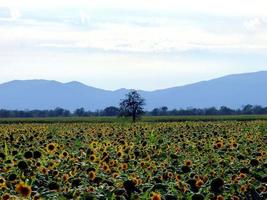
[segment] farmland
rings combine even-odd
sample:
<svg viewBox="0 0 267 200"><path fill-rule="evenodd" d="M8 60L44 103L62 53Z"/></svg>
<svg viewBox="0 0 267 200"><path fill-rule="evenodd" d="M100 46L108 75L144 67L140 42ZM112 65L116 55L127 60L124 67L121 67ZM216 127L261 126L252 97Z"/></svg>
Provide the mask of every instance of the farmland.
<svg viewBox="0 0 267 200"><path fill-rule="evenodd" d="M85 123L83 122L90 123L125 123L131 122L131 118L111 117L106 117L99 117L52 117L18 118L0 118L0 124L11 124L18 123L16 124L25 123ZM199 122L197 121L203 122L218 121L246 121L263 120L267 120L267 115L205 115L201 116L195 115L197 116L144 116L140 119L142 123L143 122L181 122L194 121Z"/></svg>
<svg viewBox="0 0 267 200"><path fill-rule="evenodd" d="M68 122L63 120L60 124L55 121L35 121L31 119L16 121L3 120L0 126L1 145L0 150L0 196L4 199L138 199L168 200L181 199L214 199L218 200L229 199L266 199L267 165L267 121L257 120L246 121L242 116L240 120L222 119L212 120L195 120L179 122L161 122L163 118L153 118L152 124L148 117L141 122L135 124L104 120L100 123L74 120ZM175 121L166 118L165 121Z"/></svg>

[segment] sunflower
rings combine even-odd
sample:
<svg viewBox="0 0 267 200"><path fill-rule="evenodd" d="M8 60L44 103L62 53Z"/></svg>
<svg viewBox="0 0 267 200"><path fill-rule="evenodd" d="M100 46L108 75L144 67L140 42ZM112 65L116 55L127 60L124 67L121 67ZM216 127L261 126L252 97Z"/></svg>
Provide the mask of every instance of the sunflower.
<svg viewBox="0 0 267 200"><path fill-rule="evenodd" d="M112 159L112 160L109 161L109 166L111 167L115 166L116 162L116 161Z"/></svg>
<svg viewBox="0 0 267 200"><path fill-rule="evenodd" d="M42 199L40 194L36 194L33 196L33 200L41 200Z"/></svg>
<svg viewBox="0 0 267 200"><path fill-rule="evenodd" d="M110 167L109 169L109 164L108 166L105 162L102 166L102 168L105 172L109 171Z"/></svg>
<svg viewBox="0 0 267 200"><path fill-rule="evenodd" d="M122 163L121 166L122 169L124 170L128 170L128 164L126 163Z"/></svg>
<svg viewBox="0 0 267 200"><path fill-rule="evenodd" d="M215 177L217 173L215 171L211 171L210 174L212 177Z"/></svg>
<svg viewBox="0 0 267 200"><path fill-rule="evenodd" d="M105 160L109 155L110 154L106 151L105 150L102 154L102 160Z"/></svg>
<svg viewBox="0 0 267 200"><path fill-rule="evenodd" d="M107 166L106 162L102 167L105 173L109 174L111 171L111 170L109 166L108 164Z"/></svg>
<svg viewBox="0 0 267 200"><path fill-rule="evenodd" d="M10 200L11 199L11 195L9 193L5 193L3 194L1 199L4 200Z"/></svg>
<svg viewBox="0 0 267 200"><path fill-rule="evenodd" d="M8 181L13 182L15 182L17 178L17 175L13 173L8 176Z"/></svg>
<svg viewBox="0 0 267 200"><path fill-rule="evenodd" d="M247 190L247 186L245 185L241 185L240 190L241 193L245 193Z"/></svg>
<svg viewBox="0 0 267 200"><path fill-rule="evenodd" d="M59 171L55 170L52 171L52 176L55 177L59 175Z"/></svg>
<svg viewBox="0 0 267 200"><path fill-rule="evenodd" d="M25 198L29 198L31 195L32 191L31 187L22 182L21 182L17 184L16 187L16 192L20 194L21 196Z"/></svg>
<svg viewBox="0 0 267 200"><path fill-rule="evenodd" d="M58 191L60 188L59 184L56 182L53 181L49 183L48 186L49 190Z"/></svg>
<svg viewBox="0 0 267 200"><path fill-rule="evenodd" d="M172 172L168 172L167 174L168 178L172 179L174 176Z"/></svg>
<svg viewBox="0 0 267 200"><path fill-rule="evenodd" d="M176 181L176 182L180 182L181 180L181 176L177 174L175 177Z"/></svg>
<svg viewBox="0 0 267 200"><path fill-rule="evenodd" d="M89 159L91 162L95 162L96 160L96 156L94 155L90 155Z"/></svg>
<svg viewBox="0 0 267 200"><path fill-rule="evenodd" d="M134 186L136 186L138 182L138 181L136 177L132 177L131 176L130 181L133 185Z"/></svg>
<svg viewBox="0 0 267 200"><path fill-rule="evenodd" d="M48 174L48 169L44 167L41 167L39 170L41 173L45 175Z"/></svg>
<svg viewBox="0 0 267 200"><path fill-rule="evenodd" d="M124 154L123 150L121 149L120 148L117 152L117 156L118 158L122 158Z"/></svg>
<svg viewBox="0 0 267 200"><path fill-rule="evenodd" d="M232 182L234 183L238 183L239 182L239 178L238 175L234 174L231 178Z"/></svg>
<svg viewBox="0 0 267 200"><path fill-rule="evenodd" d="M192 166L192 161L190 160L185 160L184 163L185 166L190 167Z"/></svg>
<svg viewBox="0 0 267 200"><path fill-rule="evenodd" d="M120 174L118 172L114 172L112 175L113 178L117 178Z"/></svg>
<svg viewBox="0 0 267 200"><path fill-rule="evenodd" d="M190 190L189 189L186 185L183 185L182 188L182 192L185 193Z"/></svg>
<svg viewBox="0 0 267 200"><path fill-rule="evenodd" d="M238 144L234 141L230 143L230 148L233 149L238 147Z"/></svg>
<svg viewBox="0 0 267 200"><path fill-rule="evenodd" d="M27 151L24 153L24 157L27 159L29 159L33 158L33 153L31 151Z"/></svg>
<svg viewBox="0 0 267 200"><path fill-rule="evenodd" d="M63 177L63 181L66 182L69 180L69 175L68 174L64 174Z"/></svg>
<svg viewBox="0 0 267 200"><path fill-rule="evenodd" d="M224 197L222 195L218 195L216 198L216 200L224 200Z"/></svg>
<svg viewBox="0 0 267 200"><path fill-rule="evenodd" d="M7 186L6 185L6 180L2 177L0 177L0 188Z"/></svg>
<svg viewBox="0 0 267 200"><path fill-rule="evenodd" d="M242 173L240 173L239 175L239 179L240 178L242 179L246 177L246 174Z"/></svg>
<svg viewBox="0 0 267 200"><path fill-rule="evenodd" d="M215 149L219 149L223 147L224 145L223 141L217 141L214 147Z"/></svg>
<svg viewBox="0 0 267 200"><path fill-rule="evenodd" d="M69 157L69 153L67 151L63 151L60 156L60 158L64 159L62 158L68 158Z"/></svg>
<svg viewBox="0 0 267 200"><path fill-rule="evenodd" d="M200 179L198 179L195 184L197 188L199 188L205 183Z"/></svg>
<svg viewBox="0 0 267 200"><path fill-rule="evenodd" d="M33 158L36 159L41 158L42 155L40 151L34 151L33 154Z"/></svg>
<svg viewBox="0 0 267 200"><path fill-rule="evenodd" d="M231 197L231 200L240 200L240 198L238 196L234 195Z"/></svg>
<svg viewBox="0 0 267 200"><path fill-rule="evenodd" d="M28 168L28 164L23 160L22 160L18 162L17 167L21 170L26 170Z"/></svg>
<svg viewBox="0 0 267 200"><path fill-rule="evenodd" d="M131 153L132 154L129 154L130 161L131 160L135 160L136 156L135 155Z"/></svg>
<svg viewBox="0 0 267 200"><path fill-rule="evenodd" d="M151 162L151 158L150 155L147 155L145 159L145 160L149 162L150 160Z"/></svg>
<svg viewBox="0 0 267 200"><path fill-rule="evenodd" d="M218 177L212 180L210 185L211 189L211 191L215 193L219 193L223 191L222 190L224 185L224 180L220 177Z"/></svg>
<svg viewBox="0 0 267 200"><path fill-rule="evenodd" d="M140 165L143 169L145 167L145 163L146 162L142 161L141 160Z"/></svg>
<svg viewBox="0 0 267 200"><path fill-rule="evenodd" d="M153 192L152 192L151 196L151 200L161 200L161 195L159 193Z"/></svg>
<svg viewBox="0 0 267 200"><path fill-rule="evenodd" d="M94 187L90 186L87 188L87 192L92 193L95 191Z"/></svg>
<svg viewBox="0 0 267 200"><path fill-rule="evenodd" d="M55 143L50 143L48 144L47 144L46 148L47 152L51 154L55 153L56 150L58 145Z"/></svg>
<svg viewBox="0 0 267 200"><path fill-rule="evenodd" d="M90 171L88 174L89 179L92 181L96 178L96 174L95 171Z"/></svg>

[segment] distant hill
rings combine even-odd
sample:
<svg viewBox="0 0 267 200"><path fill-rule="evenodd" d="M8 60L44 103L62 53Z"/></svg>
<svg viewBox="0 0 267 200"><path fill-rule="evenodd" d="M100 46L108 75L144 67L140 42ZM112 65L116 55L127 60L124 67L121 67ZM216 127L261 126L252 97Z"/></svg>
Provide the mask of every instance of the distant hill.
<svg viewBox="0 0 267 200"><path fill-rule="evenodd" d="M153 91L139 91L146 100L146 110L151 110L156 107L166 106L170 109L177 108L177 109L190 107L203 108L214 106L219 107L223 105L233 108L238 108L247 104L267 106L267 71L260 72L231 75L207 81L198 82L193 84ZM62 82L43 80L15 80L7 83L0 84L0 108L7 109L17 109L21 110L30 109L53 109L56 107L60 107L71 110L82 107L88 110L102 109L110 105L118 106L119 102L129 90L125 89L121 89L114 91L100 89L88 86L78 82L60 83Z"/></svg>

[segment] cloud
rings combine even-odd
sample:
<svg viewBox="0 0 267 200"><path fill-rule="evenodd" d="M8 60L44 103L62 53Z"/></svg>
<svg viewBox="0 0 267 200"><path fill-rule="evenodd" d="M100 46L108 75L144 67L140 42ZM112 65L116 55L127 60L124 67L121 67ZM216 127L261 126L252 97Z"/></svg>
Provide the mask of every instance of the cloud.
<svg viewBox="0 0 267 200"><path fill-rule="evenodd" d="M0 6L0 20L5 21L14 21L18 20L21 16L21 13L19 9L15 7L1 7L1 3Z"/></svg>
<svg viewBox="0 0 267 200"><path fill-rule="evenodd" d="M236 0L232 1L228 0L222 1L206 0L198 1L192 0L182 1L164 0L146 1L138 0L134 1L126 0L80 0L56 1L28 0L27 2L15 0L0 1L0 14L0 59L1 69L0 80L6 80L5 77L14 78L22 77L29 78L45 78L61 80L92 80L88 84L106 88L118 88L121 84L131 88L133 83L139 82L138 88L156 88L176 85L219 75L250 70L252 66L261 69L265 68L267 49L267 28L266 24L267 14L267 3L261 0L247 1ZM137 67L142 73L129 77L129 73L133 75Z"/></svg>
<svg viewBox="0 0 267 200"><path fill-rule="evenodd" d="M90 20L90 16L85 12L82 10L81 9L79 13L80 17L80 22L83 24L88 24Z"/></svg>
<svg viewBox="0 0 267 200"><path fill-rule="evenodd" d="M112 0L114 1L106 0L71 0L65 1L43 0L28 0L26 4L24 1L18 0L14 0L4 1L4 0L0 2L1 5L12 6L17 6L23 8L51 8L58 7L56 8L73 7L87 7L93 10L105 10L109 9L116 10L134 10L159 11L190 13L208 13L214 15L243 16L241 17L256 16L266 16L267 4L266 0L226 0L222 1L206 0L197 1L193 0L155 0L151 1L137 0L134 1L130 0Z"/></svg>
<svg viewBox="0 0 267 200"><path fill-rule="evenodd" d="M8 7L0 7L0 19L3 19L10 18L10 13Z"/></svg>
<svg viewBox="0 0 267 200"><path fill-rule="evenodd" d="M252 31L256 31L262 29L263 29L267 30L267 17L254 17L256 18L252 18L244 21L244 26L247 30Z"/></svg>
<svg viewBox="0 0 267 200"><path fill-rule="evenodd" d="M13 7L9 7L10 15L12 20L16 20L20 18L21 16L20 10L17 8Z"/></svg>
<svg viewBox="0 0 267 200"><path fill-rule="evenodd" d="M77 49L94 49L106 51L116 51L128 53L167 53L188 51L194 49L207 49L211 51L240 51L242 52L266 49L267 43L265 31L260 31L252 35L248 32L244 31L242 28L233 32L218 32L204 26L193 20L188 20L188 23L180 22L161 24L156 24L152 26L145 27L130 23L111 22L105 21L97 22L92 19L88 21L88 14L82 14L82 18L81 22L86 23L95 24L96 28L86 29L80 29L75 26L70 25L63 22L45 22L39 23L37 21L26 19L18 21L25 26L18 26L0 27L1 35L0 43L4 43L8 40L10 47L18 48L22 47L33 48L46 48ZM215 19L212 23L216 23ZM242 23L241 19L239 22Z"/></svg>
<svg viewBox="0 0 267 200"><path fill-rule="evenodd" d="M110 1L84 1L78 0L74 6L74 1L67 1L65 4L48 0L44 8L40 8L43 3L41 0L39 4L30 0L29 7L36 8L32 11L27 10L24 4L11 0L9 7L13 22L0 28L1 32L0 44L8 40L12 47L12 41L17 48L41 48L82 49L94 49L106 51L116 51L128 53L180 52L187 51L194 49L208 49L212 51L249 51L257 49L266 49L267 43L264 36L265 32L259 27L264 26L265 21L264 17L243 18L230 16L210 17L214 13L207 9L202 5L198 7L189 0L191 4L185 1L175 1L169 5L167 2L156 0L153 4L137 0L135 4L129 1L115 1L111 4ZM230 5L230 1L226 1L222 5L224 13L234 8L238 13L239 7L245 13L250 14L251 10L247 10L249 3L244 3L241 7L241 1L235 1ZM168 14L167 10L177 9L179 10L183 9L188 12L199 11L195 13ZM214 5L213 1L205 0L201 3L209 7ZM260 1L258 1L262 8L266 5ZM252 30L257 33L250 35ZM218 6L213 9L222 9ZM127 9L132 11L128 14ZM146 12L145 10L151 11L153 13ZM197 14L202 12L206 15ZM120 8L124 12L119 12ZM255 7L258 7L257 1ZM136 7L140 4L140 8ZM225 6L229 6L227 10ZM17 2L16 7L14 2ZM156 10L151 9L150 6Z"/></svg>

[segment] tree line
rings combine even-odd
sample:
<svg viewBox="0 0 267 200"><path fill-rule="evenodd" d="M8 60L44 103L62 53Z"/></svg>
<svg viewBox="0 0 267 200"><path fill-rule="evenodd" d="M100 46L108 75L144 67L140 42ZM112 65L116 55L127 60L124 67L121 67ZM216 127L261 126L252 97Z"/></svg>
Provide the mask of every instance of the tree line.
<svg viewBox="0 0 267 200"><path fill-rule="evenodd" d="M61 108L57 108L49 110L14 110L0 109L0 118L23 118L46 117L73 117L80 116L78 117L109 116L119 116L124 115L125 112L130 112L125 107L123 111L121 107L109 106L102 110L90 111L86 110L83 108L76 109L75 111L71 111ZM182 116L205 115L240 115L247 114L245 115L256 114L267 114L267 107L248 105L246 105L239 109L232 109L225 106L218 108L214 107L208 108L196 108L178 109L174 109L170 110L165 106L159 108L155 108L151 111L147 111L137 110L137 117L142 111L144 115L151 116ZM131 112L127 114L131 117Z"/></svg>
<svg viewBox="0 0 267 200"><path fill-rule="evenodd" d="M58 108L47 110L12 110L0 109L0 118L24 118L47 117L74 117L107 116L120 116L131 117L134 123L141 115L154 116L179 116L202 115L240 115L247 114L245 115L254 114L267 114L267 107L248 105L243 106L241 109L233 109L223 106L218 109L216 107L204 108L196 108L178 109L168 110L168 106L163 106L159 108L155 108L151 111L144 111L145 99L134 89L124 96L126 97L119 102L119 107L113 106L109 106L102 110L91 111L87 111L83 108L79 108L72 112L68 110L62 108Z"/></svg>

